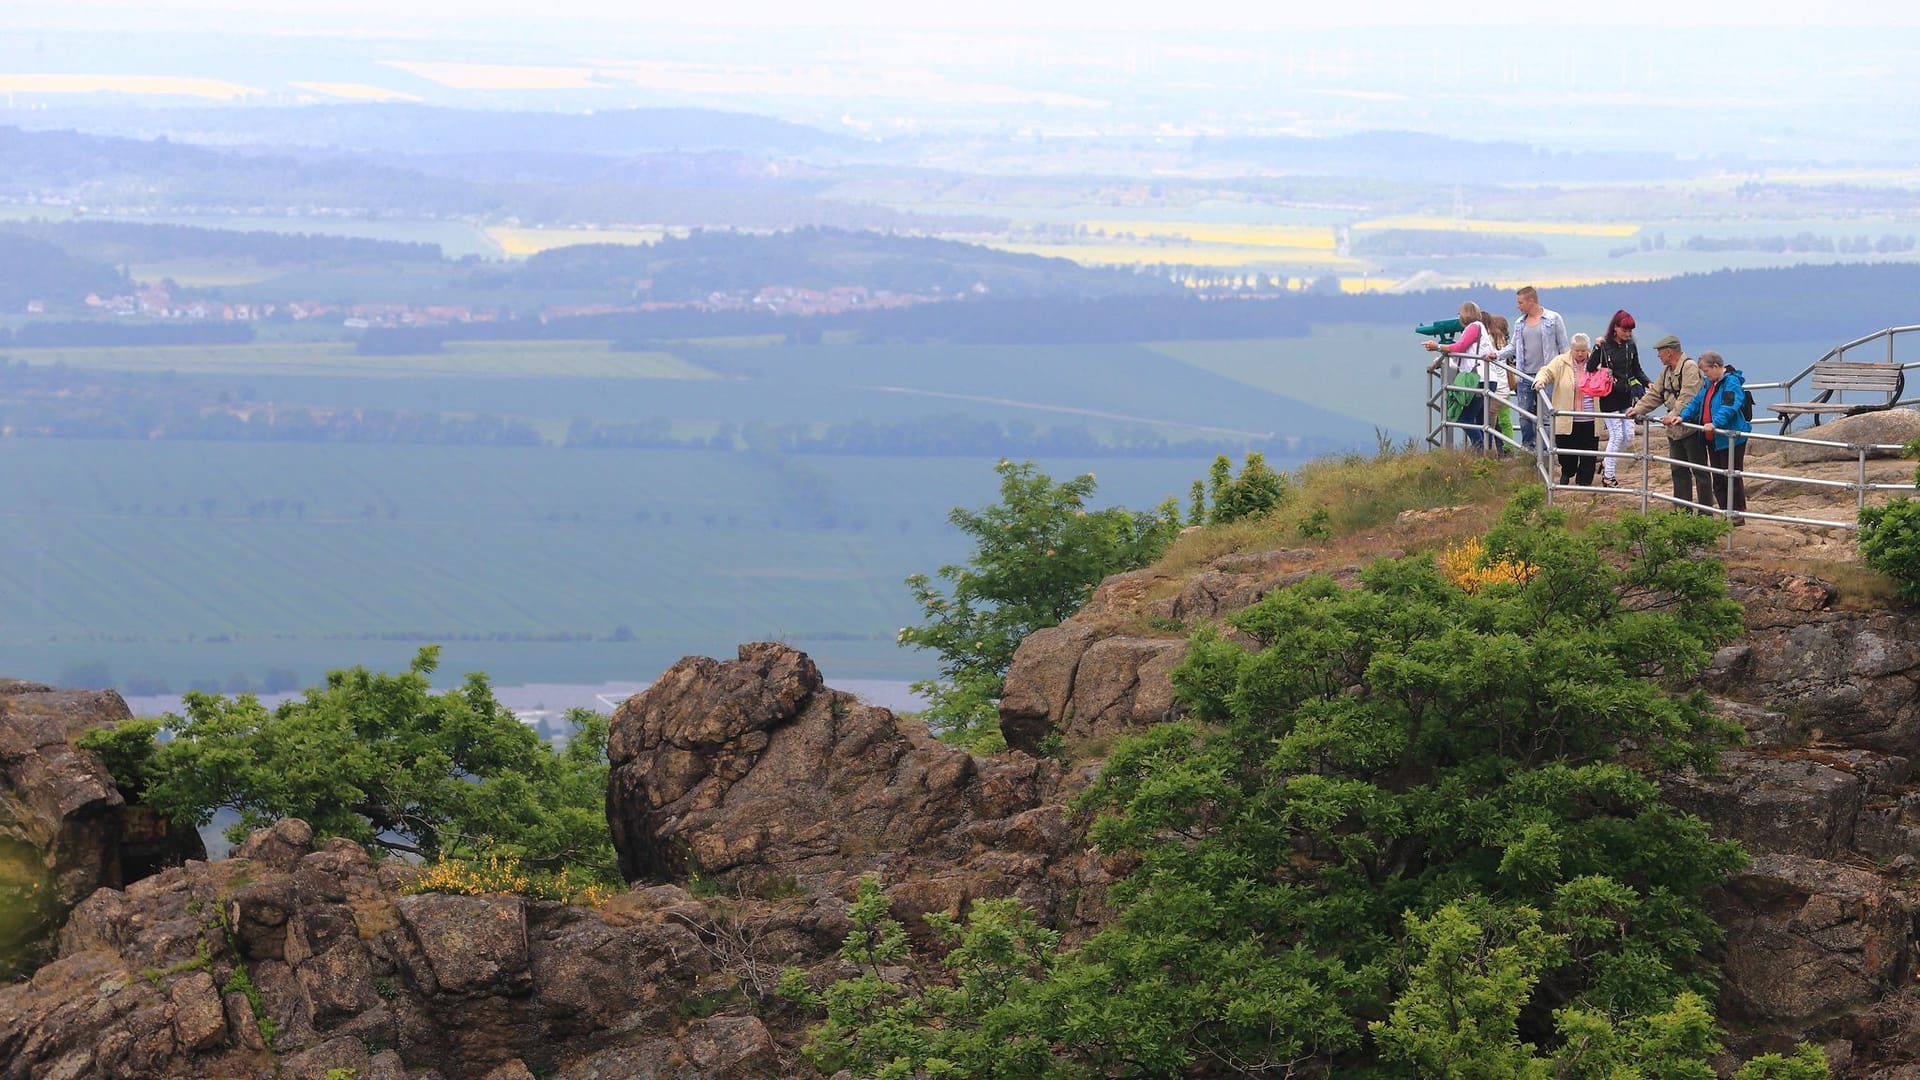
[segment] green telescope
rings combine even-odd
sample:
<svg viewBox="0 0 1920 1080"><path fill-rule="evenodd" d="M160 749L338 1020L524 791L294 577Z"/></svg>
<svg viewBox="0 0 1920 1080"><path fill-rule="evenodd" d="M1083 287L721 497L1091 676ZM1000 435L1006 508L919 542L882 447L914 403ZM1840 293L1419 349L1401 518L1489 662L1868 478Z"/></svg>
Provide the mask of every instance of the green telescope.
<svg viewBox="0 0 1920 1080"><path fill-rule="evenodd" d="M1426 336L1435 337L1439 344L1451 344L1464 327L1460 319L1456 317L1419 325L1415 327L1415 333Z"/></svg>

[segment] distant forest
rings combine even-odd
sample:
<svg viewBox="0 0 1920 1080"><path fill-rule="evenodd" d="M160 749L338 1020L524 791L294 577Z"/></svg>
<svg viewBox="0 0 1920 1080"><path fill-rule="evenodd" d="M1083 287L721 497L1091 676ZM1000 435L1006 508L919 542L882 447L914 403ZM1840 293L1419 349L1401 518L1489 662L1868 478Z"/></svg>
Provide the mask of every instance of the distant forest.
<svg viewBox="0 0 1920 1080"><path fill-rule="evenodd" d="M180 259L245 259L264 265L340 262L440 262L444 255L438 244L299 233L226 230L177 225L103 220L56 221L34 220L0 223L0 238L10 235L31 237L57 246L74 257L115 264Z"/></svg>
<svg viewBox="0 0 1920 1080"><path fill-rule="evenodd" d="M709 229L647 245L586 244L553 249L532 255L514 272L497 283L530 290L603 288L616 282L622 289L658 301L696 300L715 292L751 291L772 284L819 290L848 285L902 293L963 295L979 286L988 295L1084 297L1126 293L1178 294L1180 287L1162 278L1128 270L1085 268L1068 259L1016 254L950 240L809 227L768 235Z"/></svg>

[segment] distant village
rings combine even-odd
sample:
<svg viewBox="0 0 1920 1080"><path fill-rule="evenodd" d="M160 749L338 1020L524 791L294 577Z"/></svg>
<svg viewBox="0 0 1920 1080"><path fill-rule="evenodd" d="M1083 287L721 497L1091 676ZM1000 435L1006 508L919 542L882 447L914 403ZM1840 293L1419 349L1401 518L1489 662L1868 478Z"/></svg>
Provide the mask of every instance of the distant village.
<svg viewBox="0 0 1920 1080"><path fill-rule="evenodd" d="M180 295L163 285L152 285L130 294L107 296L91 293L83 300L87 309L100 315L168 320L239 323L275 319L294 321L336 321L348 328L426 327L501 321L515 316L502 309L453 304L417 305L398 303L343 304L306 301L235 303ZM549 305L535 316L542 322L573 317L612 315L668 310L713 312L754 310L793 315L828 315L857 310L904 307L953 299L953 294L905 293L848 286L814 289L778 285L752 290L714 292L701 299L639 302L632 304ZM46 314L48 303L35 299L26 305L26 314ZM976 285L972 291L984 294L986 286Z"/></svg>

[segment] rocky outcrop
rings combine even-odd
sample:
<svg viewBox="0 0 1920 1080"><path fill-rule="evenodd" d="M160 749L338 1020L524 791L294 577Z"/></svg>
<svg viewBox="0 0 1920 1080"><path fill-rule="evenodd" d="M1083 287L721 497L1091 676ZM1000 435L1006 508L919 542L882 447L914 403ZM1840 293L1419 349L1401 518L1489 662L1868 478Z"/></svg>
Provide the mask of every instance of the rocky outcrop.
<svg viewBox="0 0 1920 1080"><path fill-rule="evenodd" d="M192 830L174 829L144 807L129 807L111 775L93 755L73 745L82 733L132 718L124 701L113 691L63 690L37 683L0 678L0 978L20 969L30 970L42 957L32 945L43 940L74 905L101 887L115 887L190 857L205 858L205 850Z"/></svg>
<svg viewBox="0 0 1920 1080"><path fill-rule="evenodd" d="M1790 465L1826 461L1852 461L1858 459L1858 451L1853 447L1900 446L1920 435L1920 411L1902 408L1869 412L1839 418L1817 426L1793 431L1795 437L1846 444L1840 448L1793 443L1786 444L1781 452L1784 461ZM1897 449L1869 450L1869 457L1896 458L1902 456Z"/></svg>
<svg viewBox="0 0 1920 1080"><path fill-rule="evenodd" d="M1902 612L1833 610L1833 587L1806 575L1776 570L1739 570L1730 575L1731 592L1746 606L1748 631L1739 641L1719 651L1701 683L1710 691L1784 715L1790 722L1780 736L1789 742L1823 741L1910 757L1920 756L1920 624Z"/></svg>
<svg viewBox="0 0 1920 1080"><path fill-rule="evenodd" d="M1716 914L1727 931L1722 1015L1727 1021L1750 1029L1764 1027L1802 1038L1821 1024L1867 1007L1911 976L1912 911L1908 902L1867 871L1792 855L1763 854L1721 891Z"/></svg>
<svg viewBox="0 0 1920 1080"><path fill-rule="evenodd" d="M772 1078L789 1074L788 1060L754 1009L779 1011L771 992L779 961L821 962L847 930L844 902L831 897L709 907L670 885L621 895L596 909L501 896L407 895L408 868L374 862L354 843L333 839L315 850L304 822L284 821L258 833L222 863L194 861L120 889L99 889L77 907L59 939L58 957L25 982L0 988L0 1078L326 1077L330 1069L398 1080L542 1075L568 1080L615 1076Z"/></svg>
<svg viewBox="0 0 1920 1080"><path fill-rule="evenodd" d="M1214 622L1312 574L1319 553L1307 548L1224 555L1181 583L1157 568L1116 575L1100 583L1082 612L1058 625L1027 636L1017 649L1006 676L1000 710L1002 734L1010 747L1037 754L1049 738L1058 737L1070 745L1100 744L1175 716L1169 672L1186 656L1186 639L1112 632L1116 627L1145 622L1184 627Z"/></svg>
<svg viewBox="0 0 1920 1080"><path fill-rule="evenodd" d="M624 875L639 882L716 878L746 892L796 883L814 891L847 892L860 873L874 872L891 884L896 913L916 928L927 910L962 911L972 898L1016 895L1052 918L1099 870L1058 802L1063 780L1057 763L1020 754L980 759L942 743L917 725L902 725L891 713L824 686L811 659L783 644L743 644L733 662L690 656L616 710L610 729L608 815Z"/></svg>

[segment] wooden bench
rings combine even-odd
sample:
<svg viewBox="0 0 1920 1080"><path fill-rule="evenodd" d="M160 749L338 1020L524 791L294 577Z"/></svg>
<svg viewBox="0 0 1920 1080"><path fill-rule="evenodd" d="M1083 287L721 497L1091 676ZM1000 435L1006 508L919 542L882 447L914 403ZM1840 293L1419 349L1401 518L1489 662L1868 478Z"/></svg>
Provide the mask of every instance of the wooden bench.
<svg viewBox="0 0 1920 1080"><path fill-rule="evenodd" d="M1782 435L1795 416L1812 415L1816 426L1822 414L1850 415L1890 408L1899 398L1904 388L1904 375L1901 365L1895 363L1824 361L1814 364L1809 384L1815 395L1810 401L1774 403L1766 406L1780 416ZM1834 399L1837 393L1843 398L1849 393L1868 396L1871 400L1850 402Z"/></svg>

